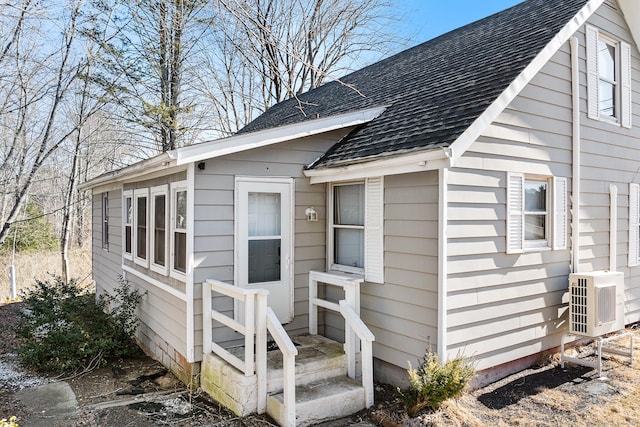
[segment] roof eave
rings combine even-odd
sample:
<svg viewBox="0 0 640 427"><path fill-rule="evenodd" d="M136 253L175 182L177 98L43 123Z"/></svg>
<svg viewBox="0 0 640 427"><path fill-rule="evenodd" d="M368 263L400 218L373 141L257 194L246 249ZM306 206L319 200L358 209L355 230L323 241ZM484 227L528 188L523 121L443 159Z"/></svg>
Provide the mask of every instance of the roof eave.
<svg viewBox="0 0 640 427"><path fill-rule="evenodd" d="M450 167L450 150L446 147L432 150L392 156L385 158L363 162L305 170L304 173L310 180L311 184L360 179L376 176L401 174L433 170Z"/></svg>
<svg viewBox="0 0 640 427"><path fill-rule="evenodd" d="M591 0L562 28L515 79L494 101L450 146L452 154L451 162L452 166L481 135L488 127L520 93L526 86L570 37L583 26L596 10L603 4L604 0Z"/></svg>
<svg viewBox="0 0 640 427"><path fill-rule="evenodd" d="M243 133L222 139L176 149L169 152L170 157L176 160L177 165L189 163L222 156L292 140L311 136L367 123L373 120L385 111L388 106L378 106L342 114L309 120L301 122L249 133Z"/></svg>
<svg viewBox="0 0 640 427"><path fill-rule="evenodd" d="M133 180L141 177L174 168L177 163L165 152L153 157L111 172L106 173L85 182L79 185L79 190L88 190L101 186Z"/></svg>

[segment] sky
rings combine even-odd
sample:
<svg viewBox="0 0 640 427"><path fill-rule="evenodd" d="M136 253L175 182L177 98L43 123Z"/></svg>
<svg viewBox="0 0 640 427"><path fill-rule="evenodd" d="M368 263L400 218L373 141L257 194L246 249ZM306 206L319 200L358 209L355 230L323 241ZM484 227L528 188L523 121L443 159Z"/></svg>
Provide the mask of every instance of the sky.
<svg viewBox="0 0 640 427"><path fill-rule="evenodd" d="M521 2L523 0L450 0L446 1L438 0L391 0L400 10L401 28L409 42L409 46L413 46L442 34L510 7Z"/></svg>

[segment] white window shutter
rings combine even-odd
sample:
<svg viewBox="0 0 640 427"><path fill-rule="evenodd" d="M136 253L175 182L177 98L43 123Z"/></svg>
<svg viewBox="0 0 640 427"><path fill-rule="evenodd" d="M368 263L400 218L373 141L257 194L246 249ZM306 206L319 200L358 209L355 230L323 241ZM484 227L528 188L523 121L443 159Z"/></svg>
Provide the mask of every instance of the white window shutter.
<svg viewBox="0 0 640 427"><path fill-rule="evenodd" d="M509 173L507 185L507 253L520 253L523 251L524 231L524 175L520 173Z"/></svg>
<svg viewBox="0 0 640 427"><path fill-rule="evenodd" d="M554 177L553 182L554 217L553 220L554 227L553 238L553 249L558 250L567 249L568 245L568 185L566 177Z"/></svg>
<svg viewBox="0 0 640 427"><path fill-rule="evenodd" d="M640 208L639 203L640 199L639 195L640 191L640 185L636 183L631 183L629 187L629 251L628 262L629 266L637 266L639 263L639 257L638 252L639 248L640 228L639 230L640 223L639 218Z"/></svg>
<svg viewBox="0 0 640 427"><path fill-rule="evenodd" d="M632 94L631 71L631 48L629 44L625 42L621 42L621 120L621 125L626 128L631 128L632 124Z"/></svg>
<svg viewBox="0 0 640 427"><path fill-rule="evenodd" d="M366 193L365 210L366 214L365 223L365 280L369 282L378 283L384 283L384 237L383 233L384 197L384 186L382 177L373 177L366 180Z"/></svg>
<svg viewBox="0 0 640 427"><path fill-rule="evenodd" d="M598 56L597 52L598 36L598 29L591 26L586 26L586 46L587 68L587 73L588 117L592 119L599 119L598 70Z"/></svg>

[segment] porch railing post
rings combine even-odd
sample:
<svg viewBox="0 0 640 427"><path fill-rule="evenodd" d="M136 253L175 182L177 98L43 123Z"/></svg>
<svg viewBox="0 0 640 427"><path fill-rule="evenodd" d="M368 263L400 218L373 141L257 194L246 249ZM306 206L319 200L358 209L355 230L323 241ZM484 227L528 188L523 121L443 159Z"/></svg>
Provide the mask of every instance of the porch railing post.
<svg viewBox="0 0 640 427"><path fill-rule="evenodd" d="M257 387L257 412L260 414L266 412L267 398L267 297L269 292L265 290L259 290L256 294L256 365Z"/></svg>
<svg viewBox="0 0 640 427"><path fill-rule="evenodd" d="M212 319L211 314L212 310L211 291L212 288L209 282L205 281L202 285L203 314L203 350L205 354L212 353Z"/></svg>

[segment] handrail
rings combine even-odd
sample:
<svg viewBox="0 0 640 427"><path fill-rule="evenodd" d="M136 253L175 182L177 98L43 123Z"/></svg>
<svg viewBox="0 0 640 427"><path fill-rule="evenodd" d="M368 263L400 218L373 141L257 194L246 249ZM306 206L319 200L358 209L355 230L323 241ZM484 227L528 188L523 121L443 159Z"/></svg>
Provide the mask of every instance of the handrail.
<svg viewBox="0 0 640 427"><path fill-rule="evenodd" d="M298 353L298 351L271 308L267 306L267 328L271 335L282 352L283 358L283 402L286 409L285 426L296 426L295 403L295 357Z"/></svg>
<svg viewBox="0 0 640 427"><path fill-rule="evenodd" d="M374 335L367 327L350 304L345 300L339 300L340 312L343 316L348 327L355 332L360 340L361 344L362 384L365 391L365 402L367 408L372 406L374 402L372 348L372 343L375 339Z"/></svg>
<svg viewBox="0 0 640 427"><path fill-rule="evenodd" d="M244 289L213 279L207 279L203 284L203 349L205 353L213 352L239 370L243 372L245 376L251 376L255 373L254 352L255 316L255 305L256 295L262 291ZM244 335L244 361L219 345L212 340L212 319ZM235 299L245 303L244 323L241 323L230 317L213 309L211 305L211 297L212 291Z"/></svg>

